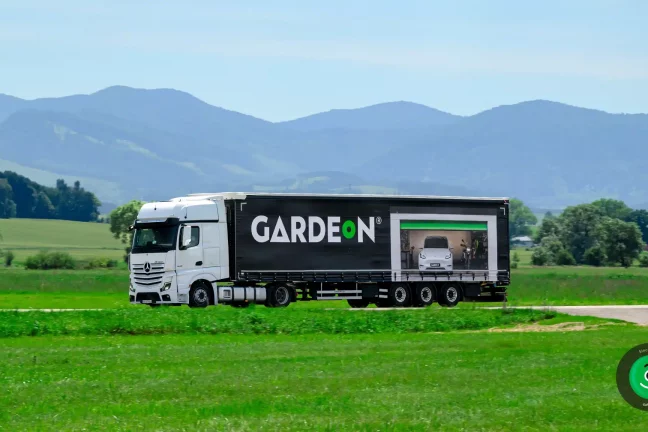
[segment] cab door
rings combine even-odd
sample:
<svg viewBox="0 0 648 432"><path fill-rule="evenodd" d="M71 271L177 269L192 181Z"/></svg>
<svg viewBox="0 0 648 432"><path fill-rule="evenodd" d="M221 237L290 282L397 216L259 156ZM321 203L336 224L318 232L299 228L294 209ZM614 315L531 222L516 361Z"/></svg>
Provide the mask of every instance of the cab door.
<svg viewBox="0 0 648 432"><path fill-rule="evenodd" d="M194 275L202 271L203 263L203 247L202 228L199 223L194 225L182 225L179 234L178 249L176 257L176 269L178 281L178 286L179 290L185 290L189 288L189 284Z"/></svg>

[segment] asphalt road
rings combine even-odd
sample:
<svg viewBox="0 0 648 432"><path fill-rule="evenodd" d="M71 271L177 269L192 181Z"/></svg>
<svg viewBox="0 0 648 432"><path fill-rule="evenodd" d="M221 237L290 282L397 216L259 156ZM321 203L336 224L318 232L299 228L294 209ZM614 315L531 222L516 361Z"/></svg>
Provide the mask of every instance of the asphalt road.
<svg viewBox="0 0 648 432"><path fill-rule="evenodd" d="M648 305L607 305L605 306L563 306L533 307L535 309L550 309L562 313L578 316L593 316L602 318L617 319L642 325L648 325Z"/></svg>
<svg viewBox="0 0 648 432"><path fill-rule="evenodd" d="M606 305L604 306L520 306L514 308L529 309L547 309L554 310L561 313L578 316L591 316L603 318L616 319L648 326L648 305ZM393 310L399 310L396 308L370 308L368 309L348 309L354 311L370 311ZM500 307L485 307L489 309L500 309Z"/></svg>

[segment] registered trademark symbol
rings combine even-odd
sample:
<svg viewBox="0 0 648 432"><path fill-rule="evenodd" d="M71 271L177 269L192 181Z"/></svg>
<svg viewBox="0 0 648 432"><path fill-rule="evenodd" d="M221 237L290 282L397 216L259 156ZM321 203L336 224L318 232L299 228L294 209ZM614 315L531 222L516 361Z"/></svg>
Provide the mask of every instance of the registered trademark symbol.
<svg viewBox="0 0 648 432"><path fill-rule="evenodd" d="M382 219L379 215L375 220L376 224L380 224L382 223Z"/></svg>

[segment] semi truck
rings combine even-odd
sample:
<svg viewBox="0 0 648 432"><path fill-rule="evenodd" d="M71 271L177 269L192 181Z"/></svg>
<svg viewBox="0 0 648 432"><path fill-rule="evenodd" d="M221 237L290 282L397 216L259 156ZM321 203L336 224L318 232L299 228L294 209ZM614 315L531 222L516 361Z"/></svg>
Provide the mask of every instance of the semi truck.
<svg viewBox="0 0 648 432"><path fill-rule="evenodd" d="M509 247L509 200L505 198L484 198L386 195L227 193L197 194L144 204L131 227L134 232L129 260L131 304L186 305L200 308L224 303L238 308L258 303L270 307L285 307L295 301L346 300L351 307L424 307L436 302L443 306L453 307L463 300L484 301L505 301L510 278Z"/></svg>

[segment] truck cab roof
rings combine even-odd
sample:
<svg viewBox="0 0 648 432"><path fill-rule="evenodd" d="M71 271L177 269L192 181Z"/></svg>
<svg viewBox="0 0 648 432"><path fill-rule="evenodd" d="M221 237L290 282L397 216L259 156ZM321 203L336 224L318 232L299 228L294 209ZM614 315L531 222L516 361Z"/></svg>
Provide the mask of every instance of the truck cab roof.
<svg viewBox="0 0 648 432"><path fill-rule="evenodd" d="M139 211L137 218L137 223L147 223L164 222L170 219L176 219L182 222L215 222L219 221L219 207L214 200L204 199L176 199L169 201L156 202L146 203Z"/></svg>
<svg viewBox="0 0 648 432"><path fill-rule="evenodd" d="M423 200L458 201L506 202L510 199L506 197L471 197L449 196L406 195L368 194L335 194L313 193L273 193L251 192L222 192L220 193L201 193L191 194L186 197L175 198L171 201L180 200L186 201L201 200L244 200L248 197L265 197L272 198L295 197L332 198L349 199L347 198L373 199L377 198L384 199L419 199Z"/></svg>

